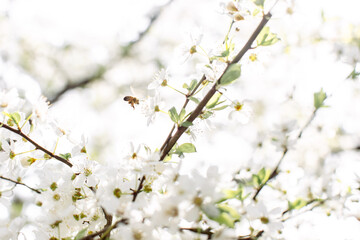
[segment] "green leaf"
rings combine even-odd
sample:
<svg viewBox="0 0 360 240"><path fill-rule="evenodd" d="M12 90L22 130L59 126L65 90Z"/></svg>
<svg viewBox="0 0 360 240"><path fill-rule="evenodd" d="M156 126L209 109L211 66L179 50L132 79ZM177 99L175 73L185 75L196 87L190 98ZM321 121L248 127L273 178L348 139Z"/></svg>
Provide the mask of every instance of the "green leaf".
<svg viewBox="0 0 360 240"><path fill-rule="evenodd" d="M174 123L178 123L180 119L178 114L175 108L176 107L172 107L169 111L169 115L171 119Z"/></svg>
<svg viewBox="0 0 360 240"><path fill-rule="evenodd" d="M179 118L181 121L183 119L186 113L185 109L183 108L180 113Z"/></svg>
<svg viewBox="0 0 360 240"><path fill-rule="evenodd" d="M224 109L228 107L230 105L225 105L215 108L211 109L214 111L219 111Z"/></svg>
<svg viewBox="0 0 360 240"><path fill-rule="evenodd" d="M274 44L280 40L280 38L278 38L276 34L270 32L270 28L267 26L263 28L256 39L258 47L259 46L269 46Z"/></svg>
<svg viewBox="0 0 360 240"><path fill-rule="evenodd" d="M188 89L189 87L185 82L182 87L185 89Z"/></svg>
<svg viewBox="0 0 360 240"><path fill-rule="evenodd" d="M181 145L177 148L177 151L184 153L191 153L196 152L196 149L194 145L190 143L185 143Z"/></svg>
<svg viewBox="0 0 360 240"><path fill-rule="evenodd" d="M71 153L66 153L64 154L59 154L61 157L67 160L69 160L71 157Z"/></svg>
<svg viewBox="0 0 360 240"><path fill-rule="evenodd" d="M85 238L86 233L88 228L85 228L80 231L78 233L75 237L74 240L79 240L83 238L84 236Z"/></svg>
<svg viewBox="0 0 360 240"><path fill-rule="evenodd" d="M180 124L182 125L179 126L188 127L189 127L193 125L193 123L188 121L186 121Z"/></svg>
<svg viewBox="0 0 360 240"><path fill-rule="evenodd" d="M197 104L201 103L199 102L201 101L197 98L193 97L189 97L189 99Z"/></svg>
<svg viewBox="0 0 360 240"><path fill-rule="evenodd" d="M266 176L266 172L265 168L263 168L259 171L258 175L261 182L263 182L265 180Z"/></svg>
<svg viewBox="0 0 360 240"><path fill-rule="evenodd" d="M352 79L352 80L356 79L360 76L360 72L357 72L355 68L354 68L352 72L347 76L347 79Z"/></svg>
<svg viewBox="0 0 360 240"><path fill-rule="evenodd" d="M189 87L188 88L189 91L191 91L196 87L197 83L198 83L196 79L193 79L191 82Z"/></svg>
<svg viewBox="0 0 360 240"><path fill-rule="evenodd" d="M217 92L211 97L211 98L208 103L207 102L206 108L210 109L215 107L217 104L219 100L222 95L221 93Z"/></svg>
<svg viewBox="0 0 360 240"><path fill-rule="evenodd" d="M256 16L259 12L260 14L260 9L256 8L253 12L253 14L251 15Z"/></svg>
<svg viewBox="0 0 360 240"><path fill-rule="evenodd" d="M5 112L1 112L10 119L18 126L21 120L21 117L19 113L18 112L10 113L10 114Z"/></svg>
<svg viewBox="0 0 360 240"><path fill-rule="evenodd" d="M227 213L223 212L216 218L212 220L214 220L219 223L224 225L230 228L233 228L234 226L234 219Z"/></svg>
<svg viewBox="0 0 360 240"><path fill-rule="evenodd" d="M314 106L317 110L318 109L322 107L325 107L324 102L327 97L326 93L325 93L322 88L319 92L314 93Z"/></svg>
<svg viewBox="0 0 360 240"><path fill-rule="evenodd" d="M229 66L229 67L219 81L219 83L221 86L225 86L230 84L239 78L241 74L241 65L239 64L233 64Z"/></svg>
<svg viewBox="0 0 360 240"><path fill-rule="evenodd" d="M265 0L253 0L254 4L259 7L264 8L264 4Z"/></svg>
<svg viewBox="0 0 360 240"><path fill-rule="evenodd" d="M288 201L288 206L289 210L298 209L299 209L307 205L307 201L301 198L299 198L292 202Z"/></svg>
<svg viewBox="0 0 360 240"><path fill-rule="evenodd" d="M230 53L230 52L229 48L228 50L227 48L226 50L222 52L220 56L216 56L219 57L223 57L221 58L228 57Z"/></svg>
<svg viewBox="0 0 360 240"><path fill-rule="evenodd" d="M21 117L19 113L17 112L13 112L15 113L9 114L11 115L11 119L18 125L20 123L21 119Z"/></svg>
<svg viewBox="0 0 360 240"><path fill-rule="evenodd" d="M249 193L245 195L244 193L243 186L239 184L238 189L234 190L228 189L223 191L225 197L218 202L219 203L229 199L237 199L241 201L242 201L248 197L251 194Z"/></svg>
<svg viewBox="0 0 360 240"><path fill-rule="evenodd" d="M230 216L235 219L239 219L240 217L239 213L232 207L227 204L219 204L218 207L221 212L225 212L229 213Z"/></svg>

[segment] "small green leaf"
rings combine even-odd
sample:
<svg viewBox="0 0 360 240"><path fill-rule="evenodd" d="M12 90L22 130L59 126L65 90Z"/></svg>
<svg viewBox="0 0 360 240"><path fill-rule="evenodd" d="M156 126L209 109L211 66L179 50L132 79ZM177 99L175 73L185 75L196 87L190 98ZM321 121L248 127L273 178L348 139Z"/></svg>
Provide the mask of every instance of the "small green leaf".
<svg viewBox="0 0 360 240"><path fill-rule="evenodd" d="M263 28L256 39L258 47L259 46L269 46L274 44L280 40L280 38L278 38L276 34L270 32L270 28L267 26Z"/></svg>
<svg viewBox="0 0 360 240"><path fill-rule="evenodd" d="M87 230L87 228L85 228L80 231L78 233L75 237L74 240L79 240L83 238L84 237L85 237Z"/></svg>
<svg viewBox="0 0 360 240"><path fill-rule="evenodd" d="M258 8L256 8L253 12L253 14L251 15L256 16L259 12L260 14L260 9Z"/></svg>
<svg viewBox="0 0 360 240"><path fill-rule="evenodd" d="M59 154L61 157L67 160L69 160L71 157L71 153L66 153L64 154Z"/></svg>
<svg viewBox="0 0 360 240"><path fill-rule="evenodd" d="M265 0L253 0L254 4L259 7L264 8L264 4Z"/></svg>
<svg viewBox="0 0 360 240"><path fill-rule="evenodd" d="M324 105L324 102L327 97L326 93L325 93L322 88L319 92L314 93L314 106L317 110L318 109L322 107L326 107Z"/></svg>
<svg viewBox="0 0 360 240"><path fill-rule="evenodd" d="M229 49L225 49L227 50L223 51L219 57L224 57L222 58L227 57L228 57L230 53Z"/></svg>
<svg viewBox="0 0 360 240"><path fill-rule="evenodd" d="M266 172L265 168L263 168L259 171L258 175L261 182L263 182L264 181L266 176Z"/></svg>
<svg viewBox="0 0 360 240"><path fill-rule="evenodd" d="M355 68L354 68L352 72L347 76L347 79L352 79L352 80L356 79L360 76L360 72L357 72Z"/></svg>
<svg viewBox="0 0 360 240"><path fill-rule="evenodd" d="M211 109L214 111L219 111L224 109L228 107L230 105L225 105L215 108Z"/></svg>
<svg viewBox="0 0 360 240"><path fill-rule="evenodd" d="M239 213L232 207L227 204L220 204L219 203L218 208L221 212L225 212L229 213L230 216L235 219L239 219L240 217Z"/></svg>
<svg viewBox="0 0 360 240"><path fill-rule="evenodd" d="M5 112L1 112L10 119L18 126L21 120L21 117L19 113L18 112L10 113L10 114Z"/></svg>
<svg viewBox="0 0 360 240"><path fill-rule="evenodd" d="M230 228L233 228L234 226L234 219L227 213L223 212L216 218L212 220L214 220L219 223L224 225Z"/></svg>
<svg viewBox="0 0 360 240"><path fill-rule="evenodd" d="M186 113L185 109L183 108L180 113L179 118L181 121L183 119Z"/></svg>
<svg viewBox="0 0 360 240"><path fill-rule="evenodd" d="M196 152L196 149L194 145L190 143L185 143L181 145L177 148L178 153L179 152L186 153L191 153Z"/></svg>
<svg viewBox="0 0 360 240"><path fill-rule="evenodd" d="M20 123L21 119L21 117L19 113L17 112L13 112L15 113L10 114L12 119L13 119L14 122L18 125Z"/></svg>
<svg viewBox="0 0 360 240"><path fill-rule="evenodd" d="M182 87L185 89L188 89L189 87L185 82Z"/></svg>
<svg viewBox="0 0 360 240"><path fill-rule="evenodd" d="M169 111L169 115L171 119L174 123L178 123L180 119L178 114L175 108L176 107L172 107Z"/></svg>
<svg viewBox="0 0 360 240"><path fill-rule="evenodd" d="M189 87L188 88L189 91L191 91L196 87L197 83L198 83L196 79L193 79L191 82Z"/></svg>
<svg viewBox="0 0 360 240"><path fill-rule="evenodd" d="M217 104L219 100L222 95L221 93L217 92L211 97L211 98L208 103L207 102L206 108L210 109L215 107Z"/></svg>
<svg viewBox="0 0 360 240"><path fill-rule="evenodd" d="M239 78L241 74L241 65L239 64L233 64L229 66L229 67L219 81L219 85L224 86L231 84L233 82Z"/></svg>
<svg viewBox="0 0 360 240"><path fill-rule="evenodd" d="M188 121L186 121L180 124L182 125L179 126L188 127L189 127L193 125L193 123Z"/></svg>
<svg viewBox="0 0 360 240"><path fill-rule="evenodd" d="M299 198L292 202L290 202L289 200L288 205L289 210L298 209L299 209L307 205L307 201L301 198Z"/></svg>
<svg viewBox="0 0 360 240"><path fill-rule="evenodd" d="M199 102L201 101L197 98L193 97L189 97L189 99L197 104L201 103Z"/></svg>

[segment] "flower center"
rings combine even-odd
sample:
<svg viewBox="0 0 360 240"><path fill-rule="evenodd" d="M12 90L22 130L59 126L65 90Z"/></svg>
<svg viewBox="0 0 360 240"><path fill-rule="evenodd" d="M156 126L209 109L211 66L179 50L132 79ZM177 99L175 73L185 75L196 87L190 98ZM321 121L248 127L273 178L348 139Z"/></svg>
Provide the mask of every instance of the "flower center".
<svg viewBox="0 0 360 240"><path fill-rule="evenodd" d="M197 52L196 45L195 45L191 47L189 52L191 53L189 54L193 54Z"/></svg>

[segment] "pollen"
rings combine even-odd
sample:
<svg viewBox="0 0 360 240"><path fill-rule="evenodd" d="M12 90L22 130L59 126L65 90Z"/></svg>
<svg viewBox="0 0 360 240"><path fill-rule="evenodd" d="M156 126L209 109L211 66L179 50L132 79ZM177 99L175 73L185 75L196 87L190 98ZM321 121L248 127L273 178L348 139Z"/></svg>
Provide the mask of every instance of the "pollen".
<svg viewBox="0 0 360 240"><path fill-rule="evenodd" d="M154 109L155 112L159 112L160 110L159 106L157 104Z"/></svg>
<svg viewBox="0 0 360 240"><path fill-rule="evenodd" d="M163 87L167 86L167 81L168 80L164 79L161 84L162 88Z"/></svg>
<svg viewBox="0 0 360 240"><path fill-rule="evenodd" d="M236 111L240 111L243 107L243 104L237 103L234 107Z"/></svg>
<svg viewBox="0 0 360 240"><path fill-rule="evenodd" d="M192 54L193 54L197 52L196 45L195 45L191 47L189 51L191 55Z"/></svg>
<svg viewBox="0 0 360 240"><path fill-rule="evenodd" d="M249 57L249 59L253 62L257 60L257 55L254 53L252 53Z"/></svg>

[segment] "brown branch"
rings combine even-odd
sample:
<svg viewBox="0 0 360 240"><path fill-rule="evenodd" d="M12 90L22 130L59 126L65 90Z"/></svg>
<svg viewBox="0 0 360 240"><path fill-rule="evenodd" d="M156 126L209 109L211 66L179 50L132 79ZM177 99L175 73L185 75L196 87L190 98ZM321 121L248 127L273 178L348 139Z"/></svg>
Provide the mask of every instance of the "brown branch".
<svg viewBox="0 0 360 240"><path fill-rule="evenodd" d="M256 200L257 197L260 192L263 188L265 186L266 186L269 181L274 178L278 175L278 170L284 158L288 151L288 150L289 149L285 148L282 155L273 171L272 172L270 176L266 181L265 183L261 184L259 188L256 191L253 197L253 200ZM296 139L297 140L299 140L302 136L303 133L314 119L319 108L315 108L310 117L306 123L300 131Z"/></svg>
<svg viewBox="0 0 360 240"><path fill-rule="evenodd" d="M207 235L208 239L211 239L213 234L215 233L213 233L211 228L206 228L208 229L203 230L200 228L180 228L180 231L190 231L196 233Z"/></svg>
<svg viewBox="0 0 360 240"><path fill-rule="evenodd" d="M236 239L239 240L255 240L262 236L264 232L263 230L261 231L260 231L254 236L249 235L245 236L240 236Z"/></svg>
<svg viewBox="0 0 360 240"><path fill-rule="evenodd" d="M67 166L72 167L73 165L67 160L66 159L54 154L48 150L41 146L25 134L20 130L18 129L13 128L4 123L0 122L0 127L2 127L6 129L19 135L35 146L35 149L39 150L45 153L51 157L51 158L55 158L57 160L66 164Z"/></svg>
<svg viewBox="0 0 360 240"><path fill-rule="evenodd" d="M217 81L198 105L186 121L191 122L191 123L201 114L203 109L210 99L216 93L219 81L224 74L231 65L239 62L246 52L250 49L252 44L271 17L271 13L270 12L263 16L261 21L258 26L242 49L235 57L227 66L223 73ZM160 162L164 159L175 144L185 131L186 131L187 127L182 126L177 128L176 132L169 140L165 141L165 146L161 153Z"/></svg>
<svg viewBox="0 0 360 240"><path fill-rule="evenodd" d="M117 221L114 224L104 228L101 230L92 234L86 236L80 239L81 240L93 240L94 238L103 234L107 234L105 236L110 233L112 229L116 228L120 223L127 224L128 224L128 219L121 219Z"/></svg>
<svg viewBox="0 0 360 240"><path fill-rule="evenodd" d="M16 181L2 176L0 176L0 179L6 180L11 182L15 184L16 185L20 185L24 186L33 191L39 194L41 194L41 191L37 189L31 187L21 182Z"/></svg>
<svg viewBox="0 0 360 240"><path fill-rule="evenodd" d="M132 202L136 202L135 201L138 195L141 191L143 187L143 184L146 178L145 175L141 178L138 188L136 190L130 189L133 190L133 197Z"/></svg>
<svg viewBox="0 0 360 240"><path fill-rule="evenodd" d="M285 148L281 157L276 166L272 172L267 180L262 184L259 187L255 193L253 197L254 202L255 201L258 195L263 188L265 186L266 186L269 181L274 178L278 175L278 170L280 165L288 151L288 150L289 149Z"/></svg>

